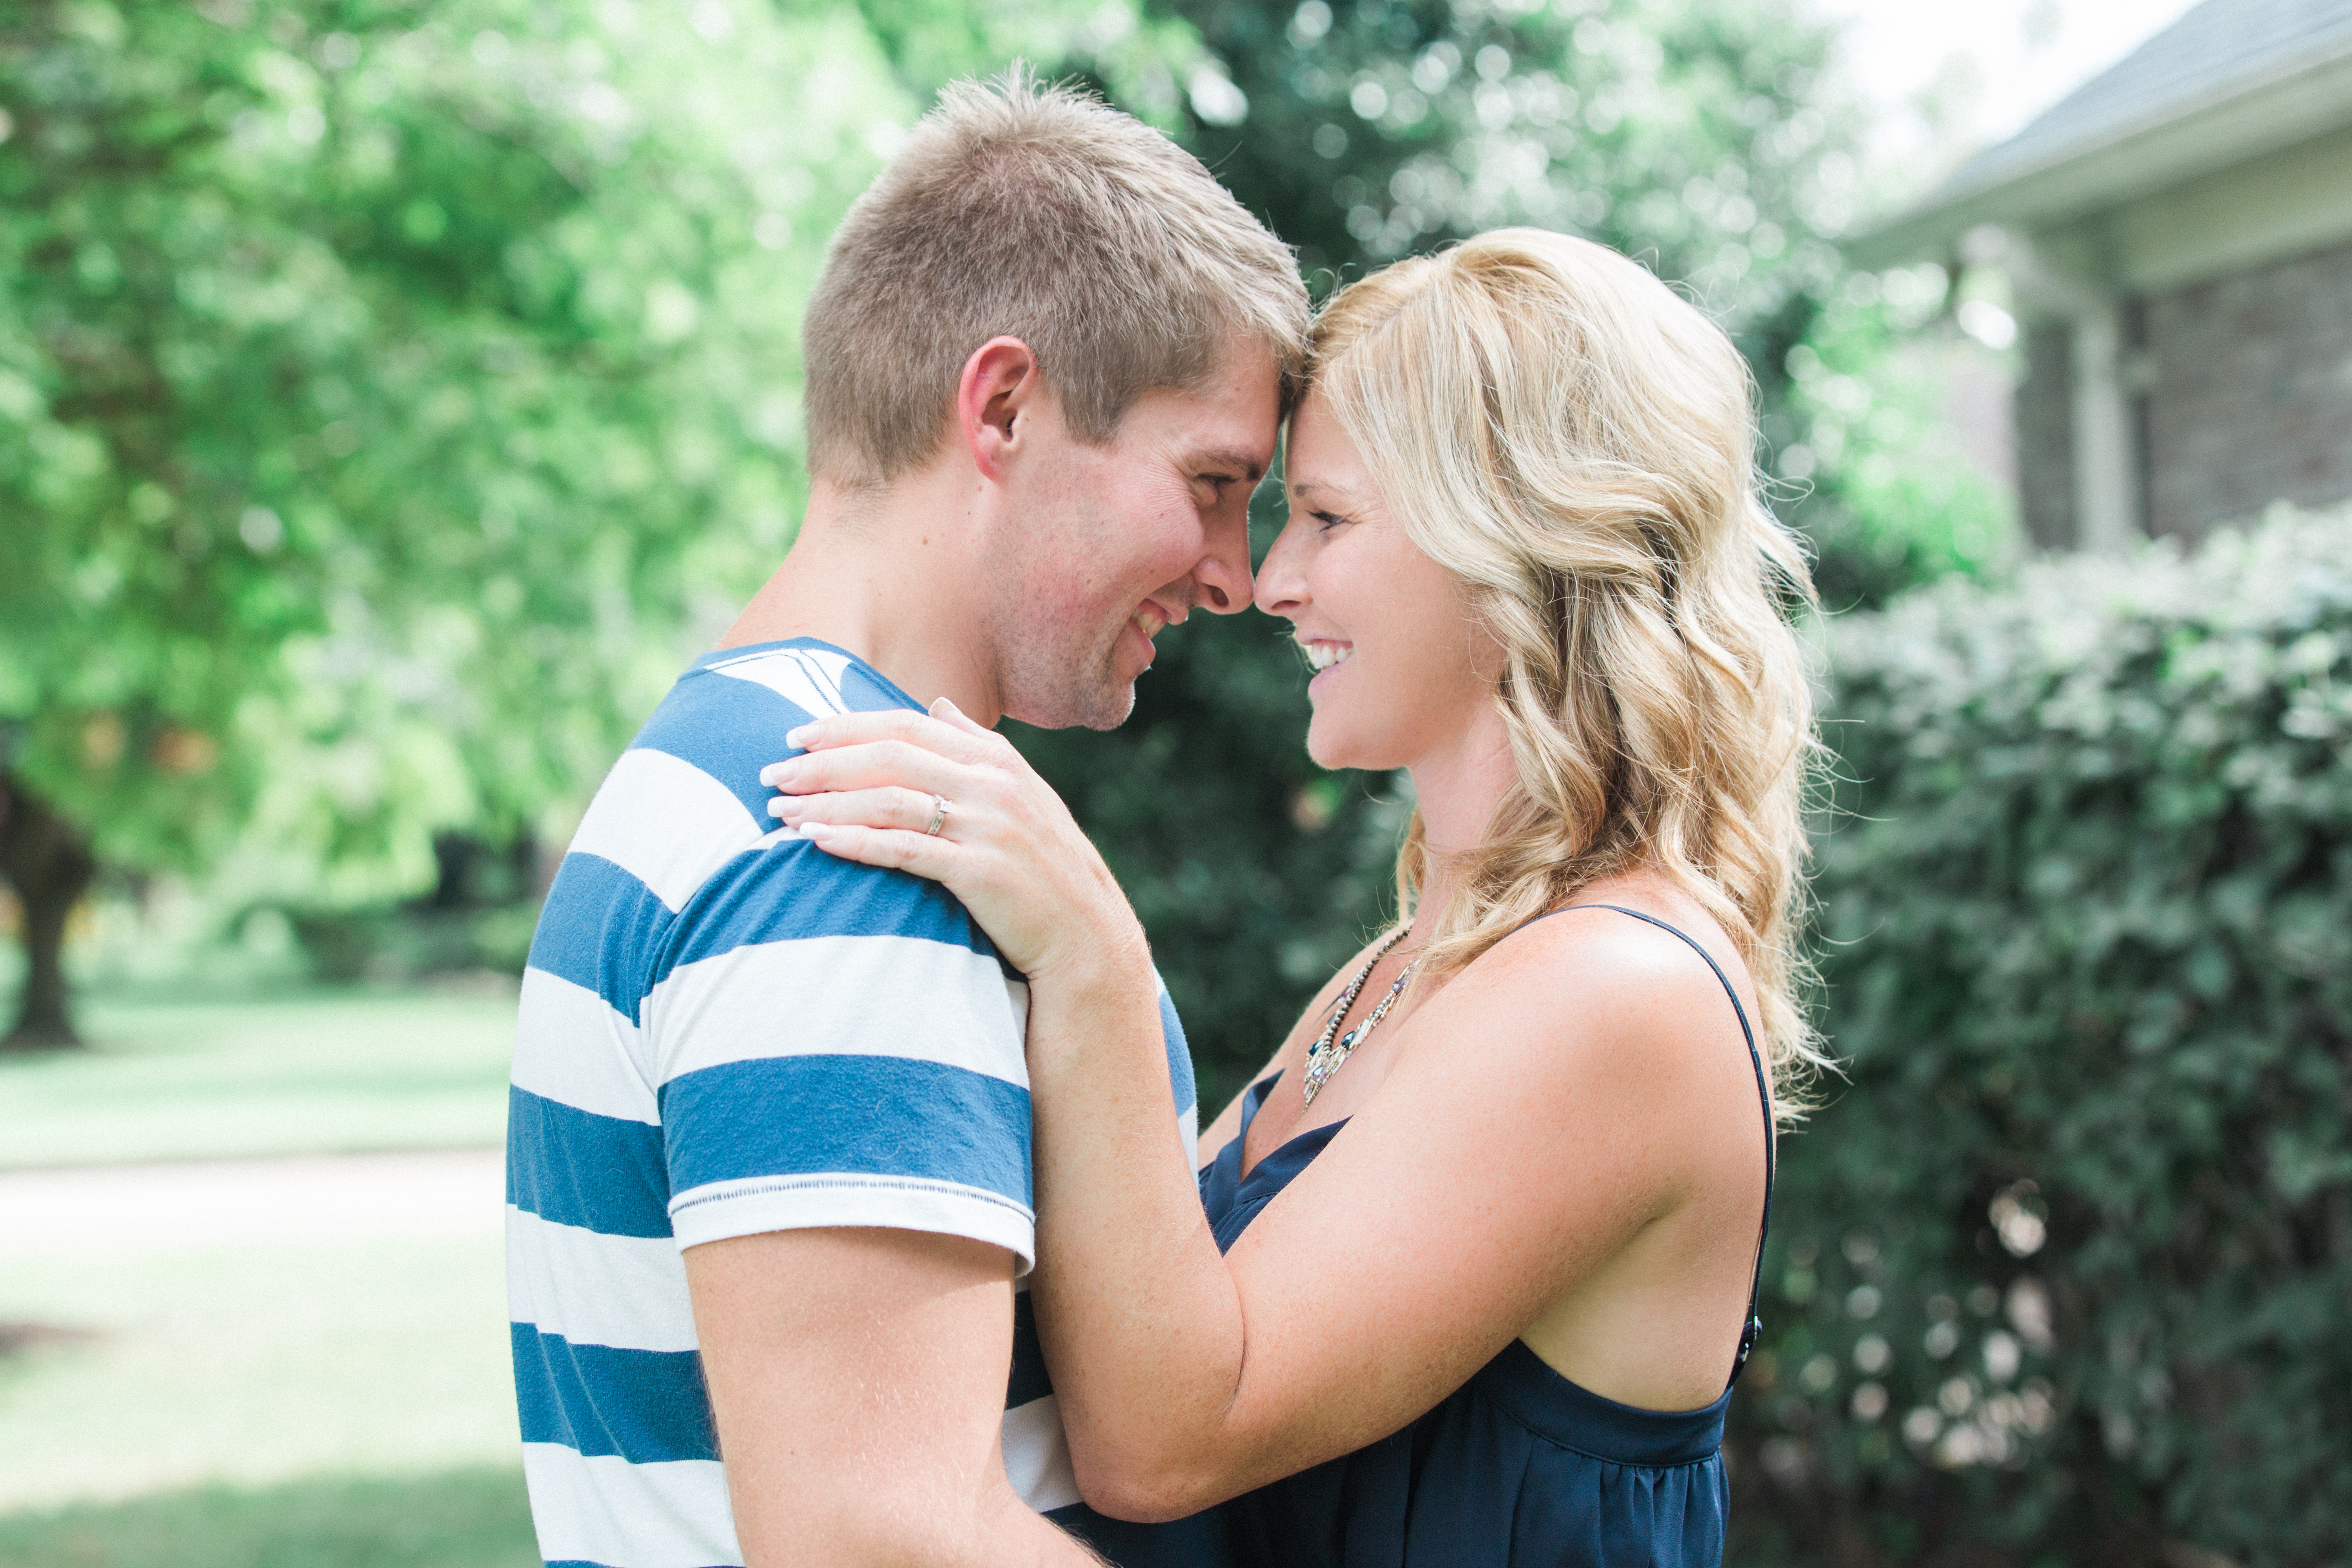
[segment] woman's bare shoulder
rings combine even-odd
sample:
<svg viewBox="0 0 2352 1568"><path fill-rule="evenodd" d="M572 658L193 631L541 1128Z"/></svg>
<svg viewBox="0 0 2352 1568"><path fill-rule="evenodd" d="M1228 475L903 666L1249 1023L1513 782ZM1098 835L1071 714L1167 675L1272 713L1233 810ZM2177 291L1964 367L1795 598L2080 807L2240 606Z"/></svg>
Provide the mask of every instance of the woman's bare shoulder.
<svg viewBox="0 0 2352 1568"><path fill-rule="evenodd" d="M1751 1005L1753 984L1736 942L1699 900L1662 877L1629 876L1591 884L1559 908L1535 919L1495 945L1486 955L1521 963L1568 963L1579 979L1589 964L1631 963L1648 978L1660 968L1704 976L1717 992L1727 981L1739 995L1743 1008Z"/></svg>
<svg viewBox="0 0 2352 1568"><path fill-rule="evenodd" d="M1727 1034L1735 1043L1757 1015L1753 984L1729 935L1689 895L1652 879L1620 879L1585 889L1570 903L1525 925L1492 946L1445 987L1444 1032L1501 1047L1517 1041L1561 1071L1595 1064L1588 1055L1653 1065L1686 1048L1713 1054ZM1737 1014L1726 1000L1727 983L1739 1005Z"/></svg>

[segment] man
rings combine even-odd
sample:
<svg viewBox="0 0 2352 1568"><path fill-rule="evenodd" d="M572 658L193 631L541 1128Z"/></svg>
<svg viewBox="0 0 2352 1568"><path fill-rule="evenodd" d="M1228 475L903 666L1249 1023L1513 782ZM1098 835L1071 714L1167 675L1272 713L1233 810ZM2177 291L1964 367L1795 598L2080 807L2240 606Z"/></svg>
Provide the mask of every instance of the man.
<svg viewBox="0 0 2352 1568"><path fill-rule="evenodd" d="M1033 1256L1023 987L960 905L934 883L835 860L770 822L758 773L810 715L950 700L975 719L1106 728L1123 721L1162 626L1249 604L1246 501L1272 458L1282 389L1299 364L1307 306L1289 256L1188 154L1095 100L1015 78L951 89L844 223L804 321L811 501L795 547L723 641L682 678L597 794L549 897L526 973L511 1095L509 1216L512 1331L528 1479L543 1557L617 1568L1095 1562L1062 1523L1128 1563L1212 1562L1199 1531L1118 1526L1080 1506L1034 1331L1016 1311L1016 1280ZM1188 1143L1198 1123L1189 1059L1165 999L1175 1120Z"/></svg>

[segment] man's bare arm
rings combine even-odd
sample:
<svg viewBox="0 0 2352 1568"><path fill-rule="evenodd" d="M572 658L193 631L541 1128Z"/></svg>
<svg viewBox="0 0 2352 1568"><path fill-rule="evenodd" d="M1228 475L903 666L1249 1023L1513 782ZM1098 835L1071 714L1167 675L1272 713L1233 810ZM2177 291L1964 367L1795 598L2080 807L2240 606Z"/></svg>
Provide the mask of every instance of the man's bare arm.
<svg viewBox="0 0 2352 1568"><path fill-rule="evenodd" d="M1020 1501L1006 1479L998 1445L1012 1342L1013 1259L1002 1248L961 1237L895 1229L816 1228L757 1235L697 1245L683 1255L740 1547L749 1568L851 1568L898 1564L1093 1568L1100 1560Z"/></svg>

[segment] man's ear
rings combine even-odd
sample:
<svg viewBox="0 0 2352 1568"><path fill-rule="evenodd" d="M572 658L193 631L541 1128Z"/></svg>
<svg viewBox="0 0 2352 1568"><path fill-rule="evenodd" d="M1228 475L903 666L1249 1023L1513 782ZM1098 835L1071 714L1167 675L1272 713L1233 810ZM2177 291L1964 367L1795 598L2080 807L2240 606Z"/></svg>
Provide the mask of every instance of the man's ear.
<svg viewBox="0 0 2352 1568"><path fill-rule="evenodd" d="M1002 479L1005 464L1027 445L1026 424L1034 417L1043 390L1041 367L1029 347L1016 337L1000 336L988 341L967 360L958 383L956 405L960 432L967 451L979 473L991 479Z"/></svg>

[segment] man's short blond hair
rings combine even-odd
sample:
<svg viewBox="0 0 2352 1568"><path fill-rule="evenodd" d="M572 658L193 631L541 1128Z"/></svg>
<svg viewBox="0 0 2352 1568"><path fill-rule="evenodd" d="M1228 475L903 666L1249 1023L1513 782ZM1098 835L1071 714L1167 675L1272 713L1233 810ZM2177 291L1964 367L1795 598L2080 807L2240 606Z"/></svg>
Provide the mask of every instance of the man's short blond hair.
<svg viewBox="0 0 2352 1568"><path fill-rule="evenodd" d="M953 83L840 226L803 321L808 455L812 474L855 489L883 485L924 464L941 446L961 368L982 343L1004 334L1028 344L1076 437L1107 443L1132 402L1155 387L1197 388L1209 379L1235 333L1270 351L1288 392L1302 359L1308 307L1291 254L1196 161L1160 133L1079 89L1045 84L1018 67L992 81Z"/></svg>

